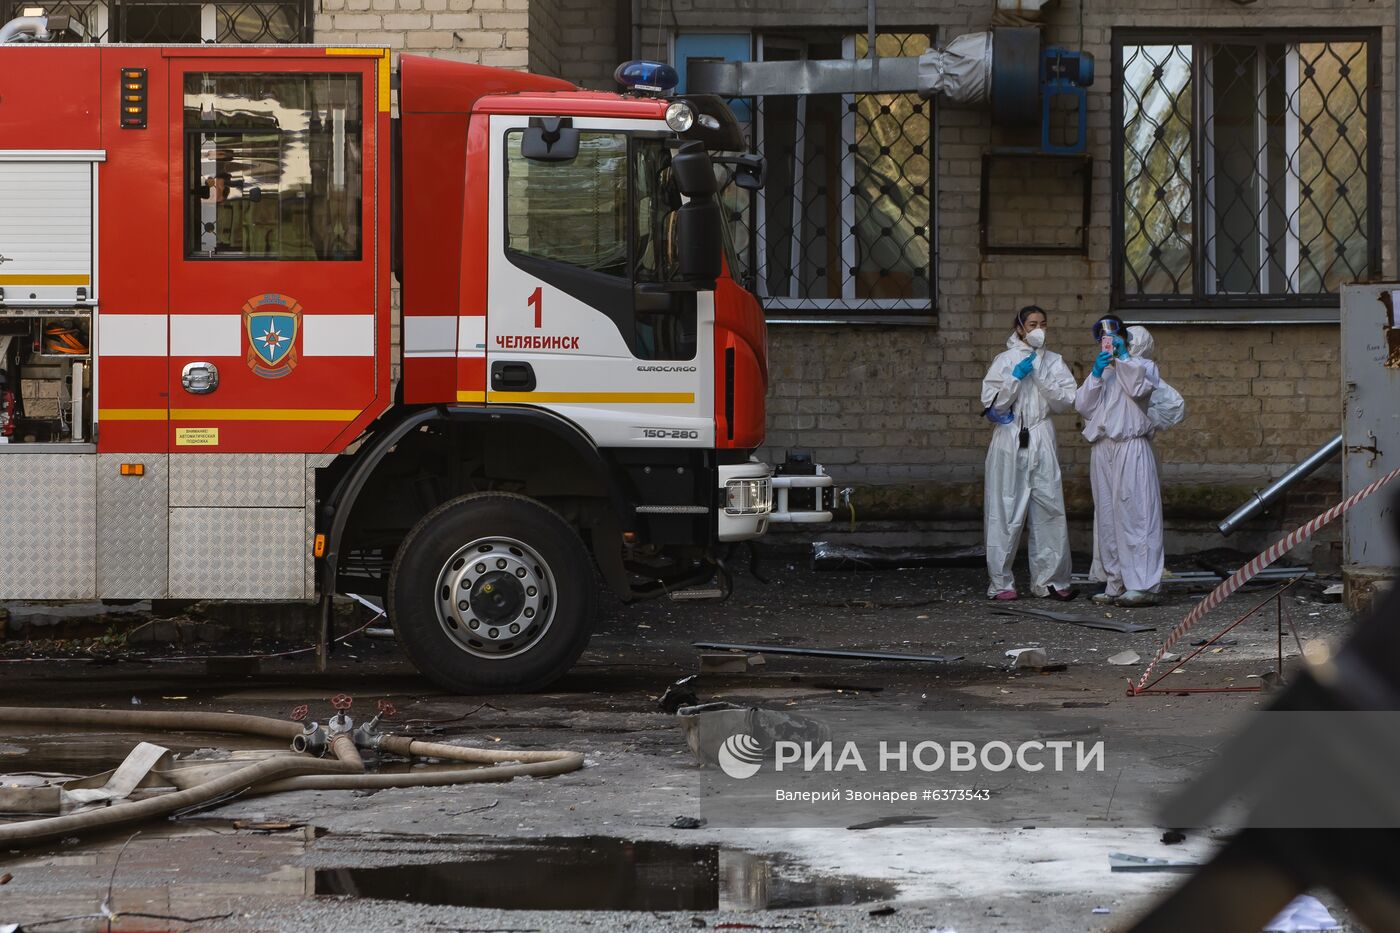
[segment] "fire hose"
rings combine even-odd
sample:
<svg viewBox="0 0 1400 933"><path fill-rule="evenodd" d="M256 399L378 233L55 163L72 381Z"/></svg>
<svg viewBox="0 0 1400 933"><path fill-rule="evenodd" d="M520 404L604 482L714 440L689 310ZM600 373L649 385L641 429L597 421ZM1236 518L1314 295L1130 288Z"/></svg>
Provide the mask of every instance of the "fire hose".
<svg viewBox="0 0 1400 933"><path fill-rule="evenodd" d="M105 830L158 818L233 795L264 794L291 790L380 789L504 781L523 776L546 777L580 769L584 758L576 752L489 750L434 743L357 729L353 738L348 728L330 736L327 746L332 758L285 754L249 765L189 787L141 800L67 815L0 825L0 848L14 848L53 840L83 832ZM120 727L138 729L233 733L295 741L309 732L298 723L251 715L219 713L0 707L0 723ZM358 748L368 746L411 757L436 758L472 764L478 767L392 774L367 774Z"/></svg>

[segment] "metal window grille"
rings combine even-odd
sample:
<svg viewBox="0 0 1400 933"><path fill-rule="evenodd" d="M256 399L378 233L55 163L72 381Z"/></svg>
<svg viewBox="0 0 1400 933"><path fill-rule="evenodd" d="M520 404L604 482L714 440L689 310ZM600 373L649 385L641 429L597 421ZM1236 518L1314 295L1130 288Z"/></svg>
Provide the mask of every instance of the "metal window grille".
<svg viewBox="0 0 1400 933"><path fill-rule="evenodd" d="M1341 284L1368 278L1379 271L1379 112L1371 97L1380 80L1375 33L1341 32L1210 34L1134 33L1114 34L1120 79L1115 85L1115 299L1124 307L1336 306Z"/></svg>
<svg viewBox="0 0 1400 933"><path fill-rule="evenodd" d="M746 225L735 245L749 249L749 277L771 320L813 320L918 316L924 319L934 311L935 254L932 224L933 144L932 105L915 94L769 95L754 100L753 138L768 167L768 184L746 204L736 204L733 215ZM868 39L863 35L792 39L761 36L758 45L761 60L865 57ZM877 34L876 54L917 56L929 48L930 34Z"/></svg>
<svg viewBox="0 0 1400 933"><path fill-rule="evenodd" d="M38 3L52 14L65 13L82 25L87 41L145 43L194 43L209 42L241 44L304 43L311 41L313 9L310 0L275 0L271 2L246 2L242 0L214 0L210 2L190 2L186 0L66 0L58 3ZM18 11L37 4L24 0L13 0L8 5L9 16L21 15Z"/></svg>

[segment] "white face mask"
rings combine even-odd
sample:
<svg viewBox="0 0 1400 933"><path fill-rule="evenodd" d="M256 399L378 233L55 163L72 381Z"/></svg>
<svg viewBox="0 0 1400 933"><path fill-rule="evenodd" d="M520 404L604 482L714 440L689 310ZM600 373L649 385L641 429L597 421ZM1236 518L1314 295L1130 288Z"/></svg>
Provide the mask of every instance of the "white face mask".
<svg viewBox="0 0 1400 933"><path fill-rule="evenodd" d="M1045 345L1046 339L1046 329L1042 327L1028 332L1024 338L1026 343L1034 349L1040 349Z"/></svg>

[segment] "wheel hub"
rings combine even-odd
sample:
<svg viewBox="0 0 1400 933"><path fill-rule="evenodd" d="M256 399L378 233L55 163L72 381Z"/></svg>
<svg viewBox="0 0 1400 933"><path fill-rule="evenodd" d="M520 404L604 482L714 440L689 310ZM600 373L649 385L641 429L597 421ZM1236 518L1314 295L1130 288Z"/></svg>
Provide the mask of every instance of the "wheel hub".
<svg viewBox="0 0 1400 933"><path fill-rule="evenodd" d="M520 615L526 600L526 590L515 576L499 570L489 572L473 585L468 601L483 621L493 624L507 623Z"/></svg>
<svg viewBox="0 0 1400 933"><path fill-rule="evenodd" d="M515 539L493 537L477 539L457 550L445 563L437 581L437 615L445 633L463 649L476 656L497 659L515 656L529 649L545 633L553 619L555 583L552 572L536 550Z"/></svg>

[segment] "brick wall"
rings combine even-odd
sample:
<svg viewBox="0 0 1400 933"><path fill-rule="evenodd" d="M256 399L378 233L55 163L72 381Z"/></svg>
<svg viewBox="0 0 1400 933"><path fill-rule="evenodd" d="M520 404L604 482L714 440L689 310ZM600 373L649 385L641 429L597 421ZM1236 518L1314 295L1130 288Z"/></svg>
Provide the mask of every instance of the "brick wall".
<svg viewBox="0 0 1400 933"><path fill-rule="evenodd" d="M615 0L556 0L558 11L559 44L569 52L562 58L558 75L588 89L617 90L612 74L620 62L630 57L630 43L626 37L618 37L620 3Z"/></svg>
<svg viewBox="0 0 1400 933"><path fill-rule="evenodd" d="M557 75L561 75L560 48L566 42L559 19L560 0L529 0L528 23L529 71Z"/></svg>
<svg viewBox="0 0 1400 933"><path fill-rule="evenodd" d="M1083 45L1098 61L1089 104L1089 151L1094 160L1088 256L981 255L978 220L981 155L996 140L986 111L939 107L938 222L938 308L936 327L778 325L771 328L770 458L791 446L812 449L843 481L858 486L864 518L975 537L981 509L981 469L990 427L978 416L980 381L991 358L1002 349L1014 309L1031 301L1051 309L1051 346L1066 356L1080 380L1094 352L1087 327L1110 307L1112 28L1117 27L1240 28L1349 26L1379 28L1383 86L1371 104L1381 109L1381 198L1383 274L1396 277L1393 218L1395 214L1394 3L1362 0L1308 0L1241 6L1222 0L1140 1L1089 5L1083 12ZM1339 432L1342 426L1336 325L1242 326L1154 325L1162 373L1188 400L1187 421L1158 440L1168 519L1183 541L1212 538L1212 525L1246 496ZM643 13L645 48L653 47L654 30L799 30L803 25L865 32L866 4L849 0L812 5L738 0L648 0ZM919 4L879 1L879 28L892 31L934 29L943 39L989 27L987 4ZM1071 509L1082 523L1091 514L1087 482L1088 445L1078 435L1078 418L1064 415L1056 420ZM1338 494L1340 474L1334 467L1251 530L1258 539ZM1048 15L1047 42L1079 47L1078 5L1069 3Z"/></svg>
<svg viewBox="0 0 1400 933"><path fill-rule="evenodd" d="M531 64L531 24L533 4L550 5L550 0L320 0L314 26L317 44L359 44L388 47L396 53L407 52L501 67L524 68ZM540 29L541 44L553 50L549 29ZM545 60L557 64L557 51L552 51Z"/></svg>

